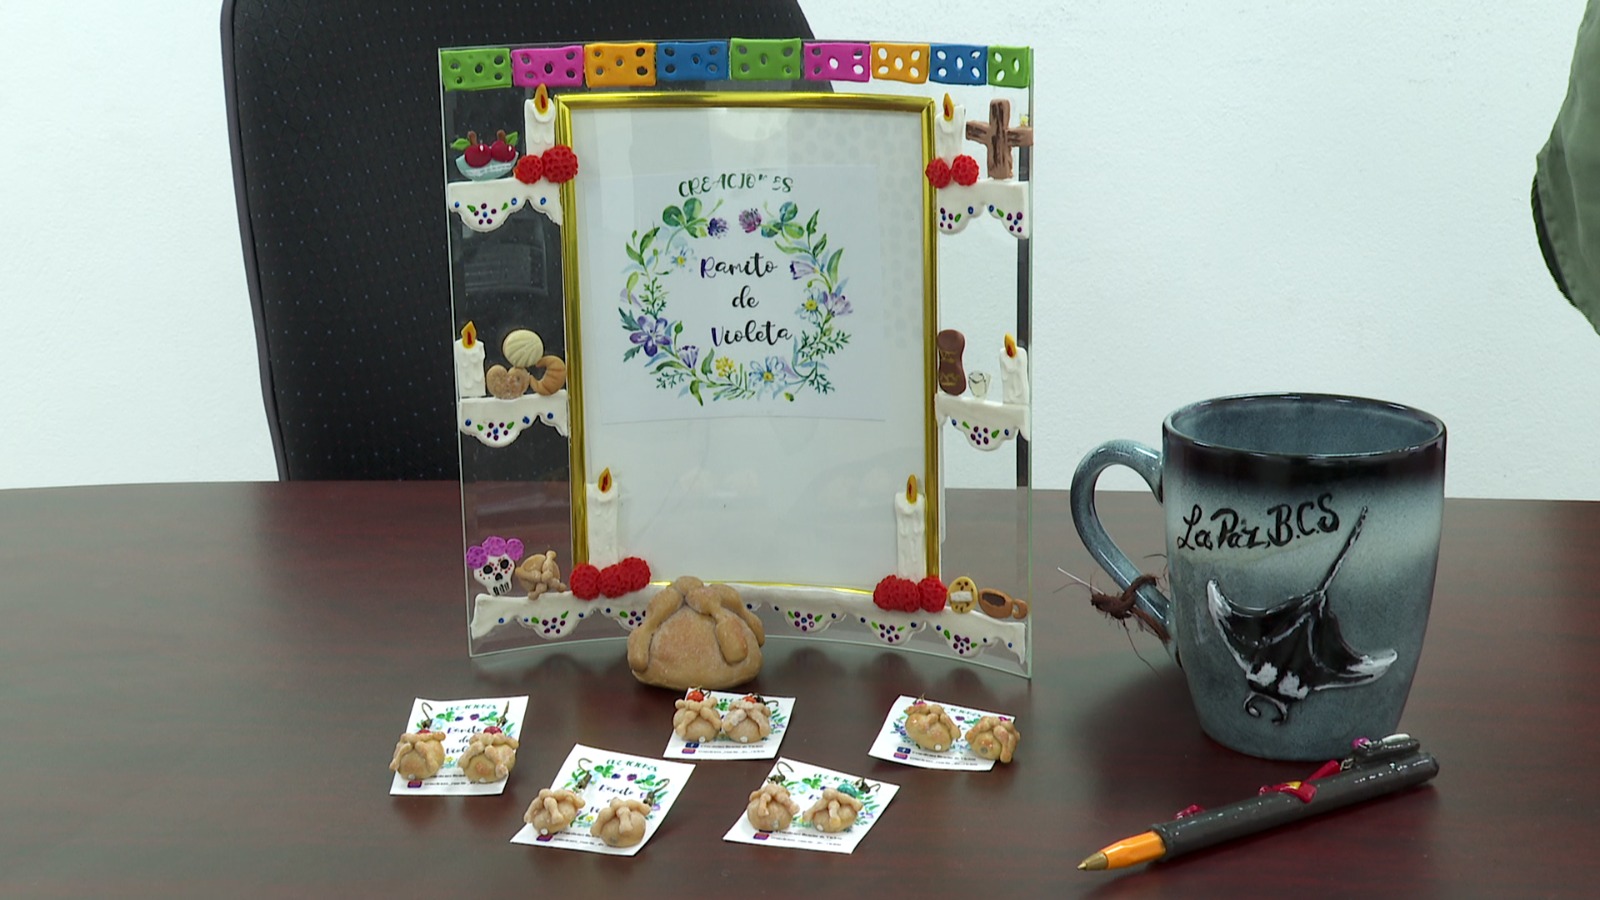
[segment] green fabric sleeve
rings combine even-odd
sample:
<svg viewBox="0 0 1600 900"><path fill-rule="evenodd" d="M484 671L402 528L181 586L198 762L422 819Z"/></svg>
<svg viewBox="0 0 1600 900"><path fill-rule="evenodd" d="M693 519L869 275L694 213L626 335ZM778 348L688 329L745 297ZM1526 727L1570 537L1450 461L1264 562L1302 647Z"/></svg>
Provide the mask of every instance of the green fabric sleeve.
<svg viewBox="0 0 1600 900"><path fill-rule="evenodd" d="M1541 244L1552 274L1568 299L1600 333L1600 0L1589 0L1580 26L1569 78L1568 91L1547 143L1538 155L1533 200L1533 209Z"/></svg>

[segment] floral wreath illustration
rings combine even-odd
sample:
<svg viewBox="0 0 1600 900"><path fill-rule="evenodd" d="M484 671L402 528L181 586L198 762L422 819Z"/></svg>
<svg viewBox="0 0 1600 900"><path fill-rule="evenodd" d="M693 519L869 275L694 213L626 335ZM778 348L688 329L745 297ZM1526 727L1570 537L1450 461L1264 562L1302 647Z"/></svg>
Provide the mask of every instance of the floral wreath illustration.
<svg viewBox="0 0 1600 900"><path fill-rule="evenodd" d="M679 388L679 396L691 395L703 406L708 396L713 400L780 398L792 402L798 393L809 390L821 395L833 391L825 360L847 345L852 335L838 328L838 321L853 312L838 274L843 248L829 250L827 234L818 233L818 211L801 225L798 206L786 201L777 210L749 208L738 214L735 224L747 234L757 233L773 242L773 247L788 257L791 280L804 282L805 297L795 312L804 325L785 356L775 355L741 365L725 353L682 342L683 322L668 317L665 277L688 268L696 254L693 241L722 239L730 230L727 219L714 216L722 202L707 210L697 197L664 208L660 222L643 233L635 231L625 248L630 261L619 314L632 346L622 354L625 363L640 355L659 389Z"/></svg>

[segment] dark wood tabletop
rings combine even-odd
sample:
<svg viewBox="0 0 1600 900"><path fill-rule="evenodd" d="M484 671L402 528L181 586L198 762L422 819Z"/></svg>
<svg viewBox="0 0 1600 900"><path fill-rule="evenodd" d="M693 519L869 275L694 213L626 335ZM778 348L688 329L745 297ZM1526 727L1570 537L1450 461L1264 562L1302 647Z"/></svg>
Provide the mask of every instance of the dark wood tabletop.
<svg viewBox="0 0 1600 900"><path fill-rule="evenodd" d="M1600 503L1449 500L1439 577L1424 655L1402 724L1440 759L1434 784L1160 864L1108 874L1076 871L1077 860L1186 806L1226 804L1315 767L1244 758L1200 734L1181 674L1154 640L1100 616L1055 567L1086 576L1093 570L1071 527L1064 493L1035 494L1034 679L1028 680L942 658L864 646L771 639L758 689L799 701L784 755L901 784L901 791L853 856L786 851L723 842L769 762L702 763L653 840L633 859L511 845L524 809L576 742L647 756L659 755L670 726L672 694L633 681L619 639L473 659L467 653L458 486L451 483L297 483L88 487L0 491L0 896L735 896L1189 896L1591 896L1600 880L1600 553ZM530 714L509 788L499 797L390 797L387 762L412 699L526 695ZM869 759L865 751L889 704L901 692L1016 713L1024 737L1015 763L981 775L918 770ZM1110 529L1134 555L1161 550L1158 507L1145 495L1108 493L1098 504Z"/></svg>

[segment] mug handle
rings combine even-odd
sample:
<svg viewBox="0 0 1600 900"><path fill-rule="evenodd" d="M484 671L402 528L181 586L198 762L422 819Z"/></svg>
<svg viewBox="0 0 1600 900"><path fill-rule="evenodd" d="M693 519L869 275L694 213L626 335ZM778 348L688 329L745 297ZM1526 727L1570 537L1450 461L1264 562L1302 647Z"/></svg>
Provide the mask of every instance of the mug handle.
<svg viewBox="0 0 1600 900"><path fill-rule="evenodd" d="M1084 457L1075 471L1070 488L1070 507L1077 532L1091 555L1124 591L1143 574L1113 541L1099 519L1095 503L1095 487L1101 472L1114 465L1123 465L1137 472L1150 488L1158 503L1163 502L1161 454L1151 447L1129 440L1113 440L1098 445ZM1173 634L1170 614L1171 600L1154 585L1146 584L1135 593L1135 604L1162 624L1168 635Z"/></svg>

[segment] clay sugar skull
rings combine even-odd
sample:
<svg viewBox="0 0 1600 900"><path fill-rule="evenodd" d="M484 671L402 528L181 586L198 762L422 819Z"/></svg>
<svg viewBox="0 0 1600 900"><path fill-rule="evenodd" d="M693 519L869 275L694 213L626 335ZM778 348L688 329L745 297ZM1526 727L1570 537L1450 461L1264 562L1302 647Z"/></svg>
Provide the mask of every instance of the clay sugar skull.
<svg viewBox="0 0 1600 900"><path fill-rule="evenodd" d="M513 574L524 550L522 542L516 538L508 539L492 536L485 539L482 544L470 547L466 554L466 564L472 575L491 595L500 596L509 593L513 585Z"/></svg>

